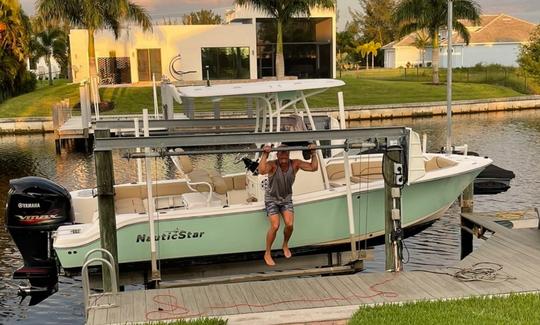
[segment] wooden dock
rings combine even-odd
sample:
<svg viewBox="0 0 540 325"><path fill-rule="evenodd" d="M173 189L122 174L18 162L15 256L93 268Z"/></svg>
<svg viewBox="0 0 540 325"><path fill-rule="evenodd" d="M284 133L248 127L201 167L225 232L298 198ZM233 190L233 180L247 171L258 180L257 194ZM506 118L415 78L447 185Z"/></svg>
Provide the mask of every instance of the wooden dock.
<svg viewBox="0 0 540 325"><path fill-rule="evenodd" d="M228 320L230 324L285 324L348 319L361 306L377 304L464 298L474 296L499 295L540 291L540 232L539 228L519 229L509 229L496 222L493 214L476 214L463 214L462 219L480 235L486 230L495 233L454 267L422 271L407 271L399 273L361 273L350 275L296 278L228 284L215 284L177 288L122 292L115 296L93 296L90 300L90 306L102 306L90 308L86 324L124 324L206 316L220 317ZM463 281L454 276L457 272L475 267L502 267L490 281ZM106 303L113 305L105 308Z"/></svg>

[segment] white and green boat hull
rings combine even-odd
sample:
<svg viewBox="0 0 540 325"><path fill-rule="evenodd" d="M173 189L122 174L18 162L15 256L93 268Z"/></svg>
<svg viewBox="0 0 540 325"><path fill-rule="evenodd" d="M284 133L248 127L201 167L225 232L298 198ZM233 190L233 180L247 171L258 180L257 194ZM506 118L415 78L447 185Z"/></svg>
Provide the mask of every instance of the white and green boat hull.
<svg viewBox="0 0 540 325"><path fill-rule="evenodd" d="M185 216L191 211L183 211L184 215L178 218L173 215L161 216L155 223L157 255L160 260L184 259L205 256L263 251L265 247L265 238L268 227L268 222L261 203L254 203L242 209L233 207L215 208L205 215L198 212L191 216ZM316 245L330 245L346 241L350 238L345 189L340 189L298 196L295 200L295 211L294 232L290 242L291 248ZM405 187L402 196L402 223L404 227L421 224L444 212L482 169L473 169L461 174L417 182ZM358 239L373 238L384 234L384 191L381 180L371 188L353 192L353 204L355 232ZM135 223L119 225L117 231L118 252L119 264L150 261L150 246L149 223L140 215ZM61 264L66 269L81 268L85 254L91 250L100 247L100 240L98 236L93 240L82 245L63 247L55 244L55 250ZM282 242L282 232L280 231L273 247L279 249Z"/></svg>

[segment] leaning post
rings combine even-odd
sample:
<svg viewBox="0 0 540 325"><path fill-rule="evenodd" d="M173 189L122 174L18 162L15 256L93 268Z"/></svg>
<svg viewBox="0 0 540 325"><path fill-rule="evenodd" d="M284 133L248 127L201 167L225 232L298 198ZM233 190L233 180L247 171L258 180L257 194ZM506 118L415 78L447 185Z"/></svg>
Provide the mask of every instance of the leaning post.
<svg viewBox="0 0 540 325"><path fill-rule="evenodd" d="M118 283L118 260L117 239L114 194L114 177L112 151L94 151L96 172L97 192L101 246L112 254L117 272L117 279L116 283ZM104 291L108 292L112 291L111 275L109 269L103 266L102 268L103 276L103 285ZM106 138L110 137L110 130L106 129L97 129L94 135L97 142L101 138Z"/></svg>

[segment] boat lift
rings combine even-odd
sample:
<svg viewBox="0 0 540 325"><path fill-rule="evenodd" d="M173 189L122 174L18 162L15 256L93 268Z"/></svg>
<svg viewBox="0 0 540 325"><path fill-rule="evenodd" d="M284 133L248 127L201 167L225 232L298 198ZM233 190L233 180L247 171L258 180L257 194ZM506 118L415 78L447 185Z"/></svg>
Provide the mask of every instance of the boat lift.
<svg viewBox="0 0 540 325"><path fill-rule="evenodd" d="M393 152L399 151L401 155L390 157L383 166L383 172L390 181L384 183L388 190L386 215L387 223L385 239L387 246L387 269L393 271L401 271L401 212L400 207L401 189L406 179L405 160L407 156L410 129L402 127L384 127L380 128L362 128L339 130L323 130L292 132L254 133L240 133L185 135L149 136L147 132L144 137L108 137L110 130L99 130L96 134L95 144L96 170L110 170L112 177L112 150L125 150L124 158L145 159L150 164L150 157L164 157L174 155L186 155L261 152L261 148L249 148L215 149L216 146L239 145L249 146L255 143L302 142L344 140L342 144L319 145L314 149L342 149L345 166L347 194L348 214L352 262L357 261L359 257L357 247L355 226L352 211L351 166L347 163L349 149L372 149L375 145L383 148L393 148ZM110 196L113 191L113 184L102 177L108 173L97 173L98 199L100 223L100 229L105 228L104 234L116 234L116 229L109 229L116 226L115 218L114 199L105 206L101 205L100 195ZM102 238L103 249L116 253L116 235L109 238ZM155 241L152 246L152 280L159 281L160 275L155 258ZM292 146L290 147L274 147L273 151L287 150L291 151L307 149L303 146ZM151 225L155 222L156 213L150 204L149 221ZM152 196L152 180L147 177L147 188L150 199ZM183 148L184 152L169 151L170 148ZM325 169L324 160L320 160L321 167ZM155 240L155 234L150 234L151 241ZM143 151L137 151L138 148L148 148ZM119 260L116 255L113 260ZM102 159L107 156L111 158Z"/></svg>

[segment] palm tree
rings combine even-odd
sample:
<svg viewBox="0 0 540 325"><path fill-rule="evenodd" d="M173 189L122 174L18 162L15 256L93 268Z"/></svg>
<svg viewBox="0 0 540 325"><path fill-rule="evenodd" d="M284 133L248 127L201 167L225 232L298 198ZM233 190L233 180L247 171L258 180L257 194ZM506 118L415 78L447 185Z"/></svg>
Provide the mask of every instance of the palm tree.
<svg viewBox="0 0 540 325"><path fill-rule="evenodd" d="M25 60L28 54L28 37L30 29L30 23L28 18L24 13L20 5L18 0L2 0L0 3L0 102L7 98L24 90L21 86L21 80L31 76L26 70L26 65Z"/></svg>
<svg viewBox="0 0 540 325"><path fill-rule="evenodd" d="M369 43L365 43L357 46L356 51L358 53L360 53L361 58L366 58L366 70L370 69L369 68L369 59L370 47Z"/></svg>
<svg viewBox="0 0 540 325"><path fill-rule="evenodd" d="M0 3L0 50L7 51L14 55L19 61L24 61L28 53L27 49L28 39L28 33L30 29L30 23L28 18L24 13L18 1L16 0L2 0Z"/></svg>
<svg viewBox="0 0 540 325"><path fill-rule="evenodd" d="M45 19L52 19L64 21L73 26L77 26L88 30L88 49L90 78L95 79L97 74L94 39L94 32L105 29L111 29L114 33L117 39L120 35L121 30L124 22L134 22L142 27L144 31L151 30L152 26L151 19L143 7L128 0L37 0L36 4L38 14ZM94 93L99 94L95 89Z"/></svg>
<svg viewBox="0 0 540 325"><path fill-rule="evenodd" d="M374 60L375 56L377 56L378 51L382 46L380 42L369 41L371 42L367 43L367 52L372 55L372 69L374 69Z"/></svg>
<svg viewBox="0 0 540 325"><path fill-rule="evenodd" d="M222 23L222 19L220 15L215 13L211 10L202 9L198 11L189 13L182 16L182 23L185 25L216 25Z"/></svg>
<svg viewBox="0 0 540 325"><path fill-rule="evenodd" d="M414 44L415 47L420 50L422 61L422 66L424 69L425 65L425 49L429 46L430 40L429 36L423 31L418 31L420 32L417 32L415 37Z"/></svg>
<svg viewBox="0 0 540 325"><path fill-rule="evenodd" d="M333 9L335 5L333 0L275 0L271 1L265 0L235 0L235 3L240 6L251 6L255 9L259 10L276 19L277 25L276 54L276 74L278 79L282 79L284 75L283 38L283 26L286 24L295 16L303 15L308 16L310 15L310 8L315 7Z"/></svg>
<svg viewBox="0 0 540 325"><path fill-rule="evenodd" d="M49 85L53 85L52 76L51 58L53 58L59 63L67 61L67 43L66 36L63 31L57 28L51 28L40 32L33 36L30 41L30 47L32 56L35 60L44 57L48 67Z"/></svg>
<svg viewBox="0 0 540 325"><path fill-rule="evenodd" d="M394 21L400 25L399 36L404 36L415 31L426 30L431 40L433 80L434 85L439 83L439 32L442 28L447 26L447 0L402 0L397 6L393 14ZM479 23L480 7L474 0L453 0L453 27L468 45L471 36L466 27L459 20L467 20ZM448 35L453 34L449 32Z"/></svg>

